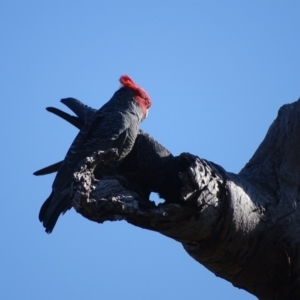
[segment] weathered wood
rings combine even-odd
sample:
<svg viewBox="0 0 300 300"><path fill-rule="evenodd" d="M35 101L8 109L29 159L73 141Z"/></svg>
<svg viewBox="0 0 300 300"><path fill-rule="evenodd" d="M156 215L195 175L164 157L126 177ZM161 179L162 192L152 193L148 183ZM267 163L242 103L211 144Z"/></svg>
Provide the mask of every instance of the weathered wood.
<svg viewBox="0 0 300 300"><path fill-rule="evenodd" d="M138 194L130 190L130 184L122 177L105 178L99 181L93 178L93 169L99 158L99 154L85 160L75 175L74 185L73 204L76 210L88 219L98 222L124 220L134 225L159 232L182 243L187 253L217 275L229 281L234 285L244 289L261 299L300 299L300 217L299 213L300 161L300 101L284 106L279 110L278 116L271 126L265 138L253 156L239 174L228 173L219 166L187 153L182 153L182 158L188 160L190 167L179 175L183 184L181 195L182 202L156 205L149 203L149 209L141 204Z"/></svg>

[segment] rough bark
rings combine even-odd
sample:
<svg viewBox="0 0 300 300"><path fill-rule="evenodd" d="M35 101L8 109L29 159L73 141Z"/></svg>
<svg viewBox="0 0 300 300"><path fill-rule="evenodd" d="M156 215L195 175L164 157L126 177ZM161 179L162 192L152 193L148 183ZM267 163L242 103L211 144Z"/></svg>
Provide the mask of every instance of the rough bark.
<svg viewBox="0 0 300 300"><path fill-rule="evenodd" d="M184 152L181 156L190 163L190 168L179 175L182 181L181 203L166 203L146 208L140 205L139 195L130 190L125 177L105 178L99 181L93 179L93 170L98 161L105 159L107 153L98 153L82 162L78 172L74 174L74 184L73 205L77 212L89 219L98 222L124 220L139 227L159 232L180 242L190 256L217 275L229 281L235 286L246 290L261 299L300 299L300 218L298 206L299 202L300 158L300 101L284 106L279 110L278 116L271 126L265 138L253 156L239 174L229 173L217 165Z"/></svg>

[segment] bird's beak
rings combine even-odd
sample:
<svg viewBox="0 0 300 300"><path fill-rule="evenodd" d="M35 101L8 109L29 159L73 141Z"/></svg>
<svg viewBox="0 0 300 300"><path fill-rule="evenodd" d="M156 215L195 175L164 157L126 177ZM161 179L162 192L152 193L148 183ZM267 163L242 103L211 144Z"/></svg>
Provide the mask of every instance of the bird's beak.
<svg viewBox="0 0 300 300"><path fill-rule="evenodd" d="M147 109L143 119L146 119L148 115L148 111L150 110Z"/></svg>

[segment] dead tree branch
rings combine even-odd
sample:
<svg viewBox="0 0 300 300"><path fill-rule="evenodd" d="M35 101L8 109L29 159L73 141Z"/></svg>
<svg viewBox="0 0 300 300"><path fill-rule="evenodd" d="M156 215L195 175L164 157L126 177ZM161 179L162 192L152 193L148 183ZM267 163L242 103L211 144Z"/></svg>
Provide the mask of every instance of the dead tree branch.
<svg viewBox="0 0 300 300"><path fill-rule="evenodd" d="M73 201L73 205L77 211L88 219L101 223L105 221L125 220L134 225L159 232L182 243L187 253L217 275L248 291L260 299L300 299L300 217L299 213L300 161L300 99L297 102L283 106L279 111L278 116L271 126L265 138L247 165L237 174L228 173L219 166L187 153L182 153L181 158L187 161L189 166L185 171L178 174L182 181L181 203L166 203L155 206L152 202L148 209L142 206L138 193L130 189L130 184L126 178L118 176L97 180L93 179L93 169L103 154L96 155L84 161L75 175Z"/></svg>

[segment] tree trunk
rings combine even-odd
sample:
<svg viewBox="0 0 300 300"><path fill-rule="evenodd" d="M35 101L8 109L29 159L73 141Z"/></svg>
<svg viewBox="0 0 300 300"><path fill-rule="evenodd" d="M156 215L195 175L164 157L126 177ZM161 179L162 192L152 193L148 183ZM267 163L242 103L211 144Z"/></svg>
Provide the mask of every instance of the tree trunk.
<svg viewBox="0 0 300 300"><path fill-rule="evenodd" d="M74 182L73 205L77 212L89 219L98 222L124 220L134 225L158 232L181 242L188 254L215 274L231 282L234 286L244 289L261 299L300 299L300 216L297 207L299 203L300 157L300 98L297 102L283 106L279 111L278 116L271 126L265 138L253 156L239 174L230 173L215 164L186 153L180 155L190 163L190 168L179 174L183 187L181 191L182 203L166 203L147 208L140 205L139 195L129 190L125 177L108 178L98 181L93 178L93 170L98 161L107 154L101 152L83 162L78 172L74 174Z"/></svg>

